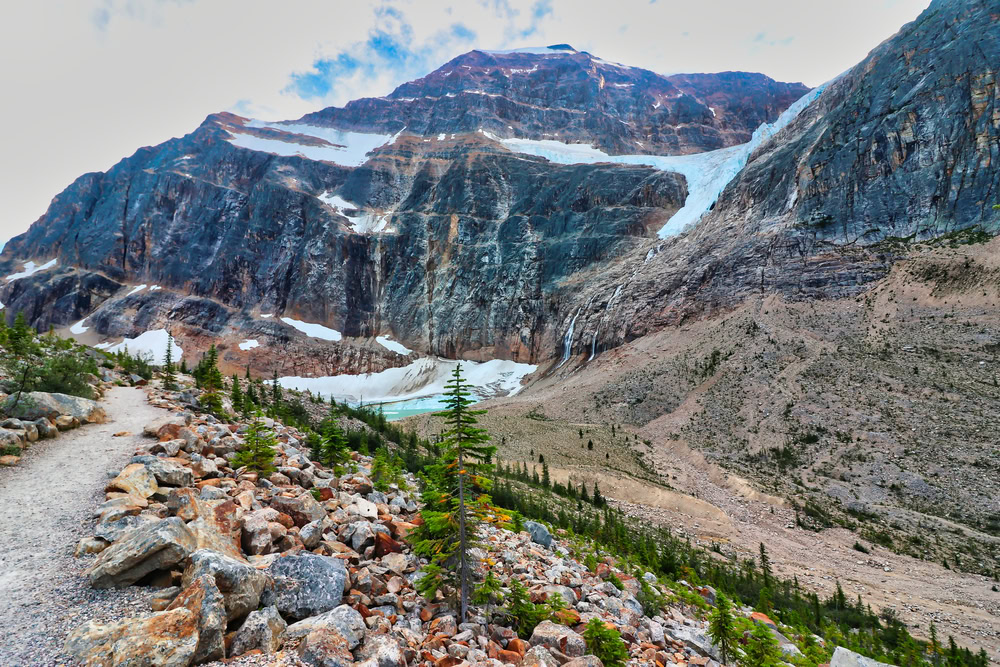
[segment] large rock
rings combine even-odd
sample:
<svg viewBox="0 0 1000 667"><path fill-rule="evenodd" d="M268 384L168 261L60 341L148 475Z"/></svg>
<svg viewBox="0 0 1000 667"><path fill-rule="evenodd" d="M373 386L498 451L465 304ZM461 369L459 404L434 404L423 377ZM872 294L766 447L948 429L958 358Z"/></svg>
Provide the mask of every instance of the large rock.
<svg viewBox="0 0 1000 667"><path fill-rule="evenodd" d="M406 667L407 663L399 643L395 638L385 635L376 635L368 639L356 655L359 661L357 667Z"/></svg>
<svg viewBox="0 0 1000 667"><path fill-rule="evenodd" d="M346 569L342 560L332 557L322 556L306 552L278 558L273 561L266 572L273 577L273 588L265 594L265 604L274 604L285 618L302 619L329 611L340 605L346 580Z"/></svg>
<svg viewBox="0 0 1000 667"><path fill-rule="evenodd" d="M208 549L201 549L190 555L190 562L183 574L182 583L186 587L204 574L211 574L224 597L227 618L231 621L245 616L259 607L262 593L268 584L269 578L267 574L255 568L246 562Z"/></svg>
<svg viewBox="0 0 1000 667"><path fill-rule="evenodd" d="M184 487L194 484L194 476L191 469L178 460L147 455L133 457L131 462L144 465L152 474L160 485Z"/></svg>
<svg viewBox="0 0 1000 667"><path fill-rule="evenodd" d="M54 420L61 415L66 415L77 418L81 423L102 423L106 421L106 414L104 409L94 400L58 393L36 392L23 393L12 413L10 408L14 405L15 396L9 396L3 403L0 411L23 420L34 420L45 418Z"/></svg>
<svg viewBox="0 0 1000 667"><path fill-rule="evenodd" d="M559 661L543 646L535 646L526 652L520 664L521 667L560 667Z"/></svg>
<svg viewBox="0 0 1000 667"><path fill-rule="evenodd" d="M288 626L285 637L289 640L299 639L318 629L334 630L346 639L350 650L354 649L365 639L366 629L364 619L360 613L348 605L344 604L322 614L304 619Z"/></svg>
<svg viewBox="0 0 1000 667"><path fill-rule="evenodd" d="M323 508L310 493L306 492L296 497L275 496L271 501L271 507L291 517L297 527L303 527L309 523L326 517L326 512Z"/></svg>
<svg viewBox="0 0 1000 667"><path fill-rule="evenodd" d="M263 653L268 654L276 652L281 645L287 625L274 606L267 606L260 610L251 612L234 636L230 650L230 656L238 656L253 650L259 650Z"/></svg>
<svg viewBox="0 0 1000 667"><path fill-rule="evenodd" d="M212 576L205 574L196 579L175 598L167 608L167 611L182 608L187 609L197 616L198 640L197 647L192 660L195 664L225 658L224 636L227 624L227 616L223 597Z"/></svg>
<svg viewBox="0 0 1000 667"><path fill-rule="evenodd" d="M583 656L586 651L586 643L582 636L569 628L547 620L538 624L532 634L530 641L532 646L542 646L557 651L570 658Z"/></svg>
<svg viewBox="0 0 1000 667"><path fill-rule="evenodd" d="M354 667L354 658L348 647L347 640L334 630L324 629L312 630L301 642L298 650L299 658L307 665L318 667Z"/></svg>
<svg viewBox="0 0 1000 667"><path fill-rule="evenodd" d="M551 547L553 538L548 529L542 524L532 521L526 521L524 524L530 535L533 542L546 547Z"/></svg>
<svg viewBox="0 0 1000 667"><path fill-rule="evenodd" d="M106 491L119 491L143 498L147 498L159 492L159 485L153 472L142 463L130 463L106 486Z"/></svg>
<svg viewBox="0 0 1000 667"><path fill-rule="evenodd" d="M893 667L891 664L883 663L861 655L843 647L837 646L835 650L830 662L830 667Z"/></svg>
<svg viewBox="0 0 1000 667"><path fill-rule="evenodd" d="M186 667L192 663L199 645L198 622L197 615L184 607L156 613L146 618L131 618L105 625L90 620L71 633L67 639L64 648L65 652L81 664L97 666L127 665L131 667Z"/></svg>
<svg viewBox="0 0 1000 667"><path fill-rule="evenodd" d="M88 573L93 588L123 587L135 583L151 572L172 567L195 551L195 539L182 520L176 517L170 517L149 525L138 528L102 552Z"/></svg>

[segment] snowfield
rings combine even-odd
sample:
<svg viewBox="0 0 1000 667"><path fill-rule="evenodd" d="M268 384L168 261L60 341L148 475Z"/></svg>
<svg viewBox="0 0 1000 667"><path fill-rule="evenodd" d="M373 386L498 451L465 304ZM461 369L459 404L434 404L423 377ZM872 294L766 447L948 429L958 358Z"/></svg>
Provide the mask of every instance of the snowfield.
<svg viewBox="0 0 1000 667"><path fill-rule="evenodd" d="M392 213L380 214L364 210L357 205L329 192L323 192L318 198L336 211L340 215L348 219L352 229L357 233L362 234L373 232L382 232L386 227ZM358 213L348 214L348 210L354 210Z"/></svg>
<svg viewBox="0 0 1000 667"><path fill-rule="evenodd" d="M493 360L481 363L424 357L402 368L392 368L376 373L308 378L292 376L279 378L279 385L291 389L304 390L356 404L388 403L440 396L446 391L446 385L454 368L461 362L464 377L477 398L484 399L499 396L513 395L520 391L523 378L536 370L538 366L503 360Z"/></svg>
<svg viewBox="0 0 1000 667"><path fill-rule="evenodd" d="M84 318L74 324L70 328L70 332L76 335L80 335L84 333L89 330L89 326L84 326L84 322L85 322L87 318Z"/></svg>
<svg viewBox="0 0 1000 667"><path fill-rule="evenodd" d="M331 341L340 341L343 335L338 331L319 324L305 322L282 316L281 321L311 337Z"/></svg>
<svg viewBox="0 0 1000 667"><path fill-rule="evenodd" d="M400 343L392 340L387 336L376 336L376 342L383 347L400 355L406 356L412 353L412 351L404 346Z"/></svg>
<svg viewBox="0 0 1000 667"><path fill-rule="evenodd" d="M650 166L660 170L679 173L687 179L688 195L683 205L657 233L662 238L677 235L697 222L713 206L724 189L743 168L752 152L789 124L826 89L828 82L807 93L789 107L772 123L761 123L748 143L713 151L683 156L631 155L610 155L590 145L565 143L557 140L501 139L484 131L489 138L501 143L512 151L544 158L558 164L590 164L604 162Z"/></svg>
<svg viewBox="0 0 1000 667"><path fill-rule="evenodd" d="M6 276L6 279L8 283L21 278L27 277L40 271L45 270L57 265L57 259L53 259L38 266L34 261L29 261L22 264L25 270Z"/></svg>
<svg viewBox="0 0 1000 667"><path fill-rule="evenodd" d="M95 346L101 349L106 349L110 354L125 349L132 355L149 356L152 364L160 366L164 365L169 335L166 329L157 329L144 332L134 339L126 338L120 343L112 345L105 343ZM174 341L172 348L172 356L176 364L183 356L183 349Z"/></svg>
<svg viewBox="0 0 1000 667"><path fill-rule="evenodd" d="M246 339L238 345L239 350L247 351L259 347L258 341L254 339Z"/></svg>
<svg viewBox="0 0 1000 667"><path fill-rule="evenodd" d="M232 144L246 149L286 156L300 156L313 160L329 162L344 166L353 167L359 166L367 161L369 152L394 141L400 134L388 135L360 133L304 124L270 122L251 120L245 126L249 128L278 130L302 137L306 141L313 139L320 139L327 143L319 145L296 142L292 136L287 139L265 138L241 132L234 128L229 128Z"/></svg>

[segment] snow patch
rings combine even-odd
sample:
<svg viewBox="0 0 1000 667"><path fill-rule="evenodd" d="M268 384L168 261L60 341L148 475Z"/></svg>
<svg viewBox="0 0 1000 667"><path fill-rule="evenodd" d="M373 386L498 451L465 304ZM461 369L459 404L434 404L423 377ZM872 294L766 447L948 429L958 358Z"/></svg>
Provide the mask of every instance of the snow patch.
<svg viewBox="0 0 1000 667"><path fill-rule="evenodd" d="M549 47L522 47L522 48L503 50L487 50L481 52L493 55L525 54L534 55L562 55L568 53L578 53L573 49L556 49Z"/></svg>
<svg viewBox="0 0 1000 667"><path fill-rule="evenodd" d="M151 292L154 291L160 290L162 289L161 286L157 285L152 285L149 289Z"/></svg>
<svg viewBox="0 0 1000 667"><path fill-rule="evenodd" d="M274 314L272 313L269 313L265 314L260 314L260 317L264 319L267 319L273 317Z"/></svg>
<svg viewBox="0 0 1000 667"><path fill-rule="evenodd" d="M391 351L404 356L411 354L412 350L408 349L399 342L391 340L391 338L387 336L377 336L376 341L378 344Z"/></svg>
<svg viewBox="0 0 1000 667"><path fill-rule="evenodd" d="M335 195L325 192L319 195L319 199L331 207L348 220L352 228L356 233L365 234L371 232L382 232L387 226L393 211L382 214L370 211L365 211L355 204ZM352 214L347 212L352 210L357 212Z"/></svg>
<svg viewBox="0 0 1000 667"><path fill-rule="evenodd" d="M105 343L95 346L101 349L106 349L110 354L126 349L132 355L148 356L152 364L160 366L164 365L169 337L169 334L166 329L157 329L144 332L134 339L126 338L120 343L106 347L110 344ZM184 356L182 348L174 341L172 355L174 360L180 359Z"/></svg>
<svg viewBox="0 0 1000 667"><path fill-rule="evenodd" d="M142 284L134 287L132 289L126 296L127 297L137 293L145 289L146 289L147 285L146 284Z"/></svg>
<svg viewBox="0 0 1000 667"><path fill-rule="evenodd" d="M830 81L807 93L789 107L772 123L761 124L747 143L718 150L683 156L627 155L612 156L593 146L584 144L569 144L555 140L503 139L499 141L513 151L538 156L558 164L597 163L604 162L650 166L658 169L682 174L687 181L688 195L683 205L657 233L662 238L675 235L697 222L713 206L724 189L745 166L749 157L757 148L784 128L821 94Z"/></svg>
<svg viewBox="0 0 1000 667"><path fill-rule="evenodd" d="M259 347L258 341L254 339L244 339L238 346L239 350L247 351Z"/></svg>
<svg viewBox="0 0 1000 667"><path fill-rule="evenodd" d="M266 138L239 131L235 126L227 128L231 136L229 140L232 144L246 149L286 156L298 156L313 160L329 162L344 166L353 167L359 166L367 161L369 153L382 146L393 142L400 135L385 135L353 132L298 123L276 123L252 120L245 124L246 128L279 130L293 135L286 138ZM297 142L295 136L301 137L305 142L318 139L328 142L319 145Z"/></svg>
<svg viewBox="0 0 1000 667"><path fill-rule="evenodd" d="M523 378L536 370L538 366L503 360L493 360L482 363L423 357L402 368L391 368L377 373L306 378L293 376L279 378L279 385L291 389L304 390L356 404L363 400L365 404L387 403L436 396L444 393L454 368L461 363L465 381L470 385L473 394L480 399L513 395L520 391Z"/></svg>
<svg viewBox="0 0 1000 667"><path fill-rule="evenodd" d="M40 265L37 264L33 261L29 261L22 264L25 270L5 276L8 283L18 279L30 276L40 271L45 270L57 265L57 259L52 259Z"/></svg>
<svg viewBox="0 0 1000 667"><path fill-rule="evenodd" d="M340 341L343 335L338 331L319 324L305 322L282 316L281 321L290 326L304 333L310 337L331 341Z"/></svg>
<svg viewBox="0 0 1000 667"><path fill-rule="evenodd" d="M70 332L76 335L80 335L84 333L89 330L89 327L83 325L87 318L84 318L74 324L70 328Z"/></svg>

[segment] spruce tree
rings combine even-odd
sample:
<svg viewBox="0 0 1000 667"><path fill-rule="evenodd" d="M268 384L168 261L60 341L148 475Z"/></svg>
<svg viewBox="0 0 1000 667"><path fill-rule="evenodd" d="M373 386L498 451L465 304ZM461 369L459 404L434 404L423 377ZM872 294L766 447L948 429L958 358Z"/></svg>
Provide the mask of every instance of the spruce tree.
<svg viewBox="0 0 1000 667"><path fill-rule="evenodd" d="M732 651L738 640L739 634L735 626L735 619L733 615L731 602L725 594L719 593L716 600L716 607L709 616L709 624L708 633L714 643L719 649L722 664L728 664Z"/></svg>
<svg viewBox="0 0 1000 667"><path fill-rule="evenodd" d="M244 397L238 376L234 373L232 377L232 384L231 399L234 410L239 411L244 407Z"/></svg>
<svg viewBox="0 0 1000 667"><path fill-rule="evenodd" d="M754 623L744 650L744 654L739 660L740 667L777 667L782 661L782 655L777 640L768 627L761 623Z"/></svg>
<svg viewBox="0 0 1000 667"><path fill-rule="evenodd" d="M280 385L278 381L278 374L276 368L273 373L271 392L272 396L272 405L276 408L281 404L282 398L282 394Z"/></svg>
<svg viewBox="0 0 1000 667"><path fill-rule="evenodd" d="M237 452L231 464L235 468L245 467L249 471L258 473L260 477L265 478L275 471L274 460L277 441L273 432L264 425L261 412L256 411L245 435L243 445Z"/></svg>
<svg viewBox="0 0 1000 667"><path fill-rule="evenodd" d="M489 463L496 448L488 444L489 436L485 430L478 427L476 417L486 411L471 409L469 385L465 382L459 363L446 387L444 416L446 429L441 438L442 455L436 462L426 467L422 517L425 522L412 533L414 553L431 559L418 583L418 590L427 598L446 585L456 589L461 623L466 619L473 574L470 551L479 541L478 526L484 520L497 514L487 494L490 487L489 475L494 466Z"/></svg>
<svg viewBox="0 0 1000 667"><path fill-rule="evenodd" d="M770 588L772 579L772 572L769 557L767 553L766 548L763 542L759 543L760 568L763 575L764 586Z"/></svg>
<svg viewBox="0 0 1000 667"><path fill-rule="evenodd" d="M167 348L166 346L163 374L163 387L167 390L176 390L177 386L174 372L173 357L173 346L172 337L168 333Z"/></svg>
<svg viewBox="0 0 1000 667"><path fill-rule="evenodd" d="M333 468L338 474L343 464L350 460L349 445L336 417L336 409L332 407L320 426L322 438L320 444L319 459L322 464Z"/></svg>

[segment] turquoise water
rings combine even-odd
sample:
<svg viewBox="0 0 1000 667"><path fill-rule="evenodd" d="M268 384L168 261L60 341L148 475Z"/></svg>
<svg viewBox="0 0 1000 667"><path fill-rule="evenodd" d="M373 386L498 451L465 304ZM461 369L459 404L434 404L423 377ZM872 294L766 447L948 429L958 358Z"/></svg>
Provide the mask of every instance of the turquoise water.
<svg viewBox="0 0 1000 667"><path fill-rule="evenodd" d="M388 403L382 404L382 409L385 416L388 421L396 421L411 416L432 412L442 411L445 408L444 395L436 395L432 396L393 403Z"/></svg>

